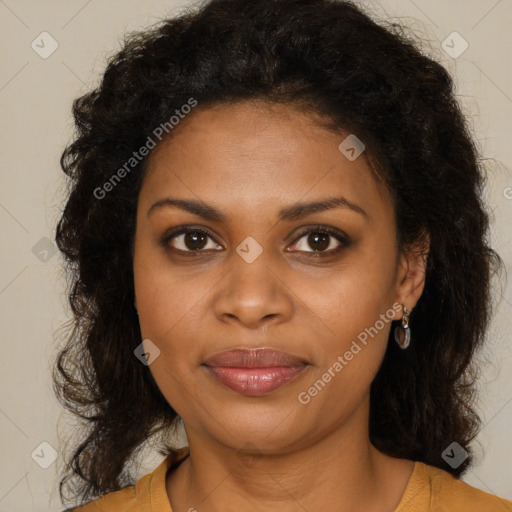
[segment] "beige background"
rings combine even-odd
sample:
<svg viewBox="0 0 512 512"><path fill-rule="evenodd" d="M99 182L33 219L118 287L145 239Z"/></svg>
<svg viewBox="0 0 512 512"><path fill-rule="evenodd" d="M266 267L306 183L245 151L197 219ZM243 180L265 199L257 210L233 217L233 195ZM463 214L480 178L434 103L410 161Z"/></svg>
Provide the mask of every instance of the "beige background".
<svg viewBox="0 0 512 512"><path fill-rule="evenodd" d="M59 255L52 252L54 230L65 190L63 176L58 163L61 151L71 135L71 101L97 83L107 55L118 48L122 33L146 26L190 3L159 0L31 0L0 0L0 37L2 52L0 71L1 154L0 224L2 233L0 284L1 337L2 341L0 412L1 453L0 472L0 512L58 511L57 474L61 466L63 444L58 441L56 424L64 431L66 422L52 392L49 370L56 350L55 331L69 316ZM508 0L387 0L380 2L361 2L373 9L377 16L402 17L431 43L433 52L456 77L458 95L489 165L488 197L494 216L493 243L511 270L512 172L511 116L512 112L512 70L510 52L512 45L512 3ZM512 422L512 291L510 283L505 288L483 360L480 409L485 425L478 439L476 467L463 478L473 486L512 499L510 426ZM458 59L450 58L441 47L441 42L455 30L470 44ZM49 58L43 60L30 46L43 31L50 33L60 46ZM58 452L56 461L46 469L41 468L30 455L40 462L50 461L51 449L41 442L49 443ZM148 454L140 474L151 470L159 458Z"/></svg>

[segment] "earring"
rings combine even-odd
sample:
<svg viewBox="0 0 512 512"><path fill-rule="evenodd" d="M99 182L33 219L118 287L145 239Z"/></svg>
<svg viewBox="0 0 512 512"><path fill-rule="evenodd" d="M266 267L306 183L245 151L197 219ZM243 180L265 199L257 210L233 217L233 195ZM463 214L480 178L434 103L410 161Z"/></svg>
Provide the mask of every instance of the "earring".
<svg viewBox="0 0 512 512"><path fill-rule="evenodd" d="M409 313L404 305L403 317L402 315L401 325L395 326L394 334L395 340L401 349L405 349L409 346L410 342L410 338L411 334L410 335L409 320Z"/></svg>

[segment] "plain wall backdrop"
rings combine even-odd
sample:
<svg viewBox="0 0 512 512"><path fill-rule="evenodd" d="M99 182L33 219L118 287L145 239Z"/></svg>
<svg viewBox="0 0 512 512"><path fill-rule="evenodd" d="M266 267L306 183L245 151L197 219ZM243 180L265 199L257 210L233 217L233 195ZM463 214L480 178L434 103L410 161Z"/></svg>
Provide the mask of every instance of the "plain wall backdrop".
<svg viewBox="0 0 512 512"><path fill-rule="evenodd" d="M2 383L0 398L0 512L61 511L57 489L65 438L68 420L53 395L50 370L58 348L57 329L70 317L60 256L52 239L66 191L64 175L59 167L59 156L72 135L71 101L97 84L107 57L119 49L121 38L128 31L141 29L177 12L194 2L163 0L0 0L0 39L3 56L0 63L1 163L0 216L2 243L0 266L0 297L2 353L0 372ZM403 21L430 43L432 54L445 65L455 79L457 95L488 165L489 178L486 193L493 216L492 243L504 260L509 272L512 267L512 127L512 66L510 50L512 46L512 3L508 0L387 0L359 2L378 17ZM512 289L509 283L495 293L500 303L489 334L489 342L479 358L482 362L479 408L484 424L475 444L476 464L462 479L476 487L512 500L512 444L510 438L512 419ZM150 472L162 458L148 451L140 470L140 475Z"/></svg>

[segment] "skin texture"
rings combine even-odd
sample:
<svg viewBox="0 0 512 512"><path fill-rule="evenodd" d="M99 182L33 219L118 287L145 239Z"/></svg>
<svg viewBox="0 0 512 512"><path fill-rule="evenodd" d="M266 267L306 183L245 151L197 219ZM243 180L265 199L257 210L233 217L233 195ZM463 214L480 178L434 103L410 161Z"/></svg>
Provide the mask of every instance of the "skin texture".
<svg viewBox="0 0 512 512"><path fill-rule="evenodd" d="M149 368L166 399L184 420L191 456L167 476L167 491L174 511L263 510L267 511L338 510L392 511L397 506L413 470L413 461L388 457L374 448L369 439L368 426L370 385L383 358L391 325L389 321L307 405L296 399L324 374L361 333L397 302L412 311L424 288L425 261L414 253L398 254L393 205L385 188L375 180L364 154L350 162L337 147L348 134L336 134L321 127L314 118L289 106L264 104L253 101L199 109L181 122L168 141L152 152L139 196L134 251L135 295L143 339L149 339L162 351ZM260 398L240 395L216 382L201 364L214 352L240 347L274 347L308 360L309 367L295 380ZM301 231L323 224L344 231L352 242L335 255L311 258L315 248ZM297 204L342 196L359 206L367 216L344 206L312 214L302 219L277 222L279 209ZM167 229L185 225L210 231L201 253L188 257L171 252L171 247L187 250L182 234L167 242L167 249L160 241ZM172 206L147 211L156 201L168 197L208 202L226 216L225 222L211 221ZM264 250L256 260L248 264L235 250L250 235ZM343 244L331 236L325 245L329 251ZM399 320L403 313L397 308L392 319Z"/></svg>

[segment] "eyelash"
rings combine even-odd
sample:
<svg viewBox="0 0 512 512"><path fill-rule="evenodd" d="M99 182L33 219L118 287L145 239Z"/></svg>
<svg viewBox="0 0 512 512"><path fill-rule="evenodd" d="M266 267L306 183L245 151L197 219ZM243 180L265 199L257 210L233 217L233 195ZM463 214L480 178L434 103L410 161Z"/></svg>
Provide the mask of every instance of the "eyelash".
<svg viewBox="0 0 512 512"><path fill-rule="evenodd" d="M297 251L304 253L309 257L314 258L332 256L351 245L351 239L343 232L323 225L317 225L319 226L309 227L299 233L292 243L294 245L307 235L313 233L317 234L319 233L331 236L337 240L341 244L338 248L327 251ZM187 234L191 232L195 232L205 234L209 237L216 243L213 235L207 230L203 228L197 228L192 226L188 227L182 226L171 230L165 233L161 239L161 244L167 250L178 253L187 257L196 257L201 253L209 252L201 249L185 251L171 247L169 243L172 239L182 234Z"/></svg>

